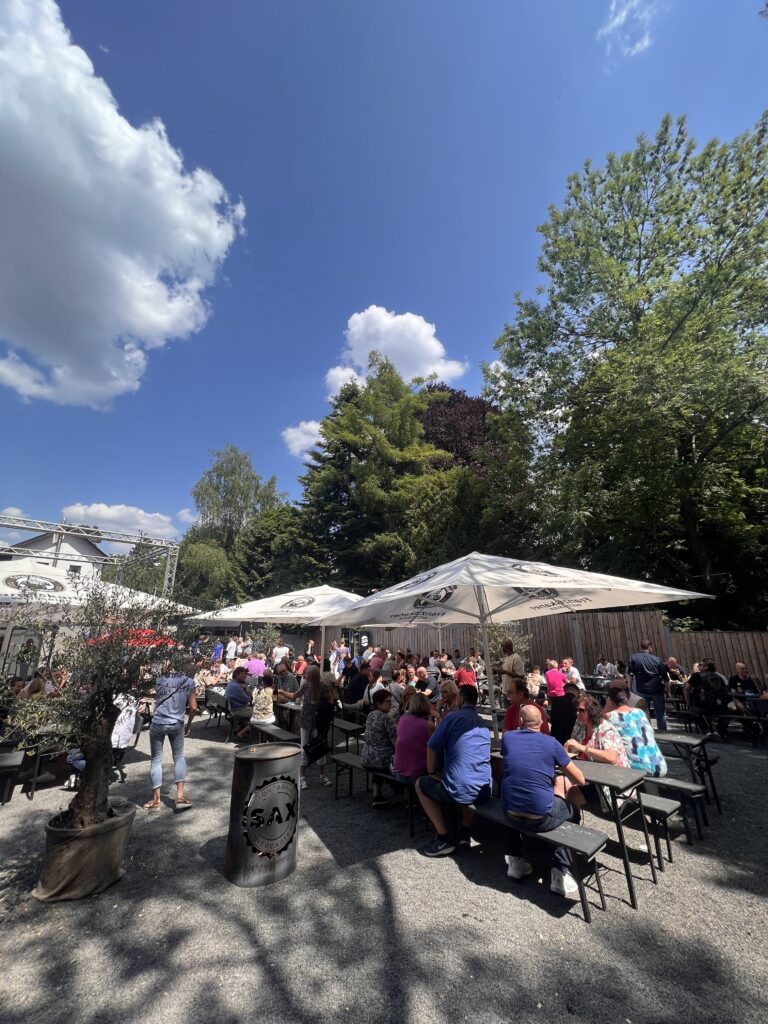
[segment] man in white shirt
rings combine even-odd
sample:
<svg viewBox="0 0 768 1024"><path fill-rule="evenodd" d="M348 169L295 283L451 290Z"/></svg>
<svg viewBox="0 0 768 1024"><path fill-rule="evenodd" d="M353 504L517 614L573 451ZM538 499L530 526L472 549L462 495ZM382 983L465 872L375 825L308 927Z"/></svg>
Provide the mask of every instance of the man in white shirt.
<svg viewBox="0 0 768 1024"><path fill-rule="evenodd" d="M596 667L594 671L594 675L603 678L611 680L617 676L616 666L607 659L604 655L600 655Z"/></svg>
<svg viewBox="0 0 768 1024"><path fill-rule="evenodd" d="M237 647L238 643L236 637L232 636L228 641L226 647L226 661L228 662L236 658L237 654Z"/></svg>
<svg viewBox="0 0 768 1024"><path fill-rule="evenodd" d="M582 691L586 690L579 671L574 665L573 658L569 657L563 659L563 668L566 673L568 681L574 684Z"/></svg>
<svg viewBox="0 0 768 1024"><path fill-rule="evenodd" d="M279 636L277 644L273 649L272 654L272 658L273 666L277 666L284 657L288 656L289 652L289 647L283 644L283 638Z"/></svg>
<svg viewBox="0 0 768 1024"><path fill-rule="evenodd" d="M501 676L501 688L505 703L505 708L509 703L508 695L511 684L512 678L525 679L525 670L523 660L519 653L514 652L513 640L506 638L501 643L501 648L504 658L498 670Z"/></svg>

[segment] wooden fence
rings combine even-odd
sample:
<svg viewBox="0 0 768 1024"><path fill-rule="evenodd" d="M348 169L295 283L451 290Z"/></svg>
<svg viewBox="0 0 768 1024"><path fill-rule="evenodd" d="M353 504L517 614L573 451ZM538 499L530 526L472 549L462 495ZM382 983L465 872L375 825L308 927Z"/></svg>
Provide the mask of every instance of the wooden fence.
<svg viewBox="0 0 768 1024"><path fill-rule="evenodd" d="M517 630L530 636L528 661L544 669L547 658L559 659L570 655L583 673L591 673L601 655L626 662L631 654L638 651L643 640L649 640L662 660L674 655L689 672L693 663L709 657L726 676L733 674L735 661L745 661L755 677L768 680L768 632L712 632L678 633L669 631L664 625L661 613L654 609L622 612L586 612L550 616L520 621ZM385 646L391 650L406 649L425 655L439 646L451 651L458 648L464 656L471 647L480 648L477 626L447 626L442 628L440 638L436 627L422 627L389 629L373 626L365 632L372 644ZM321 641L318 629L311 631L317 645ZM330 626L326 633L327 643L333 638L334 631Z"/></svg>

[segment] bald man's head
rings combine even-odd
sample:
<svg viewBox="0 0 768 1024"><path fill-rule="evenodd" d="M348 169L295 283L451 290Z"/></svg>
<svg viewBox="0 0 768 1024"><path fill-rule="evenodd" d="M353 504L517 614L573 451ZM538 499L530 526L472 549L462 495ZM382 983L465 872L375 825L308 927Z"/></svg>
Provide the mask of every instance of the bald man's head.
<svg viewBox="0 0 768 1024"><path fill-rule="evenodd" d="M520 708L520 724L521 728L533 731L539 731L542 723L542 718L540 710L535 705L526 705Z"/></svg>

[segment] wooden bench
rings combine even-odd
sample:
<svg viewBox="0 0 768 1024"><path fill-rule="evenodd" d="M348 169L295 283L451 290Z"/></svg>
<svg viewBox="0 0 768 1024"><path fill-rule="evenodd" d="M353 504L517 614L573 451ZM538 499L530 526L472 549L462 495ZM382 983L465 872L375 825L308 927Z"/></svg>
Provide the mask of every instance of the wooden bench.
<svg viewBox="0 0 768 1024"><path fill-rule="evenodd" d="M699 839L703 839L701 824L702 819L705 825L709 825L706 809L706 788L704 784L678 779L667 776L658 778L648 777L644 780L644 791L652 794L657 792L661 794L669 794L681 802L681 815L688 845L694 845L687 814L688 807L692 810L697 832Z"/></svg>
<svg viewBox="0 0 768 1024"><path fill-rule="evenodd" d="M608 836L603 832L570 822L565 822L550 832L522 832L527 835L553 846L561 846L570 850L573 854L574 877L577 883L584 917L587 923L591 923L591 913L587 899L584 881L589 875L594 875L603 911L607 909L596 855L607 845ZM500 800L494 798L475 807L476 816L507 828L515 829L515 825L504 810Z"/></svg>
<svg viewBox="0 0 768 1024"><path fill-rule="evenodd" d="M336 765L335 777L334 798L338 798L339 779L344 772L348 772L348 795L352 797L353 785L353 774L355 770L364 771L359 755L344 753L330 755L332 761Z"/></svg>
<svg viewBox="0 0 768 1024"><path fill-rule="evenodd" d="M417 802L415 791L415 782L405 782L382 769L363 766L359 755L346 753L331 754L331 760L336 766L334 785L334 798L338 798L339 779L346 772L348 776L348 795L352 797L353 787L353 776L355 769L364 772L366 777L366 791L368 788L368 781L371 777L385 781L394 787L403 789L406 795L410 837L414 838L415 832L415 813Z"/></svg>
<svg viewBox="0 0 768 1024"><path fill-rule="evenodd" d="M271 740L290 743L299 743L300 739L297 735L282 728L274 724L259 724L250 726L263 738L267 736L267 742Z"/></svg>
<svg viewBox="0 0 768 1024"><path fill-rule="evenodd" d="M334 717L332 727L332 736L331 747L335 749L335 734L337 730L344 736L345 742L345 752L349 753L349 741L350 737L354 737L356 741L358 756L360 752L360 736L364 731L364 726L358 723L347 721L340 718Z"/></svg>
<svg viewBox="0 0 768 1024"><path fill-rule="evenodd" d="M661 872L665 870L661 849L659 829L663 829L667 850L668 862L673 863L672 850L669 832L669 817L681 810L681 802L650 793L643 792L642 807L645 815L650 818L658 867ZM635 807L627 817L640 811L640 805L634 797L629 797L624 806Z"/></svg>

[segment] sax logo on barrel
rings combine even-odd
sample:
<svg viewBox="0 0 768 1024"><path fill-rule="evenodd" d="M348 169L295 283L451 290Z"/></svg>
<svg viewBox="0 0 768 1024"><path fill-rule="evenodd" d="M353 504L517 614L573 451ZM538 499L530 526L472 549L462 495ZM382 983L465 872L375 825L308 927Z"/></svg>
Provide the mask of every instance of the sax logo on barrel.
<svg viewBox="0 0 768 1024"><path fill-rule="evenodd" d="M281 776L269 780L251 793L244 807L242 820L243 832L247 842L255 852L268 857L275 857L288 848L294 837L298 820L298 791L293 777Z"/></svg>

